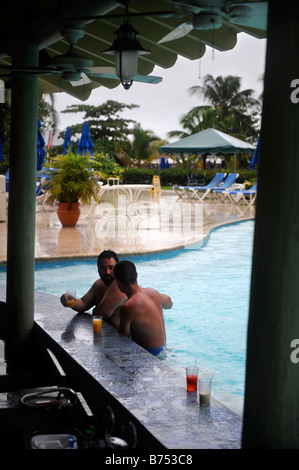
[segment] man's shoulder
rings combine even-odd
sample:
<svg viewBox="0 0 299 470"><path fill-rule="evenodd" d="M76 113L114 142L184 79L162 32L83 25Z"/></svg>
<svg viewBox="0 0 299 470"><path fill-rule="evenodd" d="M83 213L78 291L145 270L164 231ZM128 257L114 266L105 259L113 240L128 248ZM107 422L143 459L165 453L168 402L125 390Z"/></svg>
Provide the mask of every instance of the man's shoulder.
<svg viewBox="0 0 299 470"><path fill-rule="evenodd" d="M159 292L155 289L151 287L145 287L147 288L142 288L142 294L151 298L159 297Z"/></svg>
<svg viewBox="0 0 299 470"><path fill-rule="evenodd" d="M148 293L157 293L158 295L158 291L155 289L151 287L144 287L142 288L143 292Z"/></svg>

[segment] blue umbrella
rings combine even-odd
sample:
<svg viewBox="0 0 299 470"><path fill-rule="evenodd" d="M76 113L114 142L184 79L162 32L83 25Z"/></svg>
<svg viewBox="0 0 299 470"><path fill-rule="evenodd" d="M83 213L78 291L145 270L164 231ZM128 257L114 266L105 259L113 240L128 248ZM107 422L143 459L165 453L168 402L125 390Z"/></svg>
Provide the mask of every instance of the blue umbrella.
<svg viewBox="0 0 299 470"><path fill-rule="evenodd" d="M257 144L253 158L251 162L250 163L250 167L251 169L255 169L255 164L256 166L259 162L260 145L259 147L260 140L260 136L259 136Z"/></svg>
<svg viewBox="0 0 299 470"><path fill-rule="evenodd" d="M91 156L93 153L92 149L94 146L90 136L89 127L87 123L83 123L82 133L79 141L78 148L78 154L83 155L87 153L85 152L89 152Z"/></svg>
<svg viewBox="0 0 299 470"><path fill-rule="evenodd" d="M165 157L161 157L160 168L163 169L167 169L171 166L170 165L168 161Z"/></svg>
<svg viewBox="0 0 299 470"><path fill-rule="evenodd" d="M44 149L45 143L44 139L40 130L41 124L39 118L38 121L38 126L37 145L37 169L38 171L42 169L43 162L46 155L46 151Z"/></svg>
<svg viewBox="0 0 299 470"><path fill-rule="evenodd" d="M4 158L2 144L1 137L0 139L0 163L3 162Z"/></svg>
<svg viewBox="0 0 299 470"><path fill-rule="evenodd" d="M10 191L9 190L9 167L5 175L6 185L6 192Z"/></svg>
<svg viewBox="0 0 299 470"><path fill-rule="evenodd" d="M65 134L65 138L63 144L63 154L66 155L71 148L71 133L69 128L67 128Z"/></svg>
<svg viewBox="0 0 299 470"><path fill-rule="evenodd" d="M38 120L38 124L37 145L37 171L41 171L43 163L46 155L46 151L44 149L45 143L44 139L40 130L41 124L39 118ZM6 180L6 191L10 190L9 189L9 169L8 169L5 176ZM0 163L1 161L1 149L2 151L1 138L0 140Z"/></svg>

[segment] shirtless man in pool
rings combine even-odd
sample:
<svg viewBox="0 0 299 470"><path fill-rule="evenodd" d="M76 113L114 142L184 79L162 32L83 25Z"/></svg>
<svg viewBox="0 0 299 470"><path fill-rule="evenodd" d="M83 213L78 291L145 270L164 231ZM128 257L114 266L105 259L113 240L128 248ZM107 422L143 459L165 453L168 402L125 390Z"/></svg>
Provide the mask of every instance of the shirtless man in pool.
<svg viewBox="0 0 299 470"><path fill-rule="evenodd" d="M118 329L119 325L119 307L127 298L125 294L119 290L114 279L114 275L113 273L114 267L118 261L118 256L114 251L108 250L104 250L99 256L97 261L98 271L100 278L95 281L91 287L83 297L75 299L75 303L72 309L78 312L85 312L93 307L92 314L101 314L105 320L113 326ZM63 294L60 299L63 306L67 307L66 300L66 294Z"/></svg>
<svg viewBox="0 0 299 470"><path fill-rule="evenodd" d="M125 294L128 300L120 306L120 320L119 331L150 352L154 355L157 355L161 352L166 341L166 335L163 314L163 308L167 309L171 308L173 304L171 298L165 294L161 294L153 288L144 288L139 285L137 281L137 273L135 265L132 262L124 260L117 263L114 269L114 273L115 281L120 290Z"/></svg>

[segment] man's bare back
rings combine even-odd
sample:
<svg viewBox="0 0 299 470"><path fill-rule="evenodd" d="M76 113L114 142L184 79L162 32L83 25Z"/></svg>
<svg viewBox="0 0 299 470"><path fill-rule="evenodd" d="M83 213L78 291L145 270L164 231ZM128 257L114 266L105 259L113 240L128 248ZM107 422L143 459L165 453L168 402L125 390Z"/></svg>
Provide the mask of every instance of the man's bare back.
<svg viewBox="0 0 299 470"><path fill-rule="evenodd" d="M161 299L159 293L155 290L151 288L143 288L139 286L138 290L120 307L120 326L119 331L127 336L131 336L132 340L146 348L155 348L164 345L166 340L166 336Z"/></svg>
<svg viewBox="0 0 299 470"><path fill-rule="evenodd" d="M163 314L163 308L172 308L172 302L169 296L160 293L152 288L142 288L137 282L137 272L134 264L129 261L125 261L118 262L114 269L115 281L120 290L129 298L120 308L120 324L119 331L146 349L156 348L160 348L166 343L166 335Z"/></svg>

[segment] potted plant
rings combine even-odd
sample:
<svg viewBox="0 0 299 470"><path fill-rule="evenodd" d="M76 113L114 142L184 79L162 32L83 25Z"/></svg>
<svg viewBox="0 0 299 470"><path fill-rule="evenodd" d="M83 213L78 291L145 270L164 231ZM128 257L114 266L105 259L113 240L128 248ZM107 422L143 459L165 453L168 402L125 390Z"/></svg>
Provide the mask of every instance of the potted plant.
<svg viewBox="0 0 299 470"><path fill-rule="evenodd" d="M93 158L86 155L77 155L70 152L66 155L59 155L54 158L50 166L48 163L46 171L50 178L48 187L49 195L49 200L57 202L58 207L57 214L59 219L63 226L75 226L79 218L80 214L79 203L87 204L93 199L99 203L99 197L98 193L99 189L98 179L101 174L91 169L93 165Z"/></svg>

